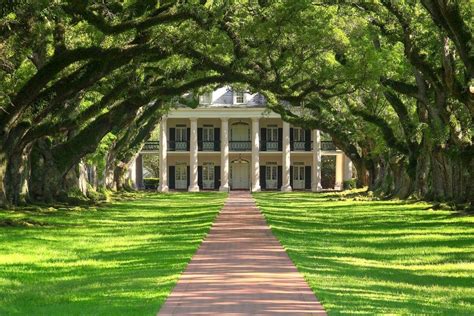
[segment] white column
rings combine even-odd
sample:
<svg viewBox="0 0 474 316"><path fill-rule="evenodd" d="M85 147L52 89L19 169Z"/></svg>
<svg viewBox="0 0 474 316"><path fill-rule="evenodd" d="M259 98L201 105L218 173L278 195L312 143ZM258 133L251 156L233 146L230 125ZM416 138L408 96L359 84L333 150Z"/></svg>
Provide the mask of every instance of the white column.
<svg viewBox="0 0 474 316"><path fill-rule="evenodd" d="M261 190L260 183L260 175L259 152L260 145L259 128L259 118L255 116L252 120L252 163L251 167L252 181L252 189L251 187L252 192L257 192Z"/></svg>
<svg viewBox="0 0 474 316"><path fill-rule="evenodd" d="M160 184L157 191L164 192L169 192L168 181L168 176L167 153L167 121L166 117L162 117L160 125L160 149L159 147L160 163L159 167L160 171Z"/></svg>
<svg viewBox="0 0 474 316"><path fill-rule="evenodd" d="M219 189L221 191L225 191L225 192L229 191L229 141L228 132L229 134L228 125L228 118L221 118L221 185Z"/></svg>
<svg viewBox="0 0 474 316"><path fill-rule="evenodd" d="M353 177L352 171L353 167L352 166L352 162L349 158L348 156L344 155L344 180L351 180Z"/></svg>
<svg viewBox="0 0 474 316"><path fill-rule="evenodd" d="M290 135L290 124L287 122L283 122L282 148L282 184L281 191L288 192L292 191L292 188L290 184L290 170L291 166Z"/></svg>
<svg viewBox="0 0 474 316"><path fill-rule="evenodd" d="M344 169L343 162L343 154L339 153L336 156L336 161L335 180L335 185L334 189L337 190L342 190L343 186L343 167Z"/></svg>
<svg viewBox="0 0 474 316"><path fill-rule="evenodd" d="M322 190L321 181L321 145L320 134L319 130L313 130L313 154L312 175L312 191L314 192L318 192Z"/></svg>
<svg viewBox="0 0 474 316"><path fill-rule="evenodd" d="M199 192L198 179L198 151L197 128L197 118L190 118L190 185L188 188L188 192Z"/></svg>
<svg viewBox="0 0 474 316"><path fill-rule="evenodd" d="M133 159L128 168L129 172L129 178L132 184L135 189L138 189L137 181L136 164L136 160L138 156L138 154L136 158L135 156L135 159Z"/></svg>

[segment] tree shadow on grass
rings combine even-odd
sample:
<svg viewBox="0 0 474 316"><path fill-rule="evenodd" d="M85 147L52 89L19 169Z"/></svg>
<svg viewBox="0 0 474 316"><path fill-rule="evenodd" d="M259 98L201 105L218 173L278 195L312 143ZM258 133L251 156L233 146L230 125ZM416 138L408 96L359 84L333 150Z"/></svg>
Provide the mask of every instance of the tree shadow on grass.
<svg viewBox="0 0 474 316"><path fill-rule="evenodd" d="M447 211L434 212L424 210L425 204L408 204L391 201L355 201L330 201L319 198L311 202L313 194L283 195L277 198L273 195L260 194L256 197L273 232L284 246L290 257L311 286L330 314L362 313L367 314L427 314L474 315L474 272L471 264L474 245L474 229L472 219L465 217L454 217Z"/></svg>
<svg viewBox="0 0 474 316"><path fill-rule="evenodd" d="M0 299L0 315L138 315L155 314L169 293L209 229L213 220L223 203L225 195L219 194L192 195L188 194L158 195L142 195L141 200L116 202L93 212L77 212L57 211L47 217L39 212L35 216L55 225L50 228L0 228L0 248L7 257L0 256L0 291L3 295Z"/></svg>

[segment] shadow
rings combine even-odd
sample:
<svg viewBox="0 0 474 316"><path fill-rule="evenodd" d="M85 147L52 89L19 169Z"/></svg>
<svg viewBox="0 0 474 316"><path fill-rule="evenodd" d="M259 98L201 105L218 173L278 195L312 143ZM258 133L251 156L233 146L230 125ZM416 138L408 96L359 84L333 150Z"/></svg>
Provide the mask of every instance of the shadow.
<svg viewBox="0 0 474 316"><path fill-rule="evenodd" d="M340 201L330 200L332 196L307 193L286 194L260 193L254 195L273 232L285 248L290 257L330 314L345 314L355 312L365 314L427 314L470 315L474 314L474 268L471 263L474 246L474 220L469 217L453 216L453 212L445 210L430 211L426 210L427 203L406 203L402 201Z"/></svg>
<svg viewBox="0 0 474 316"><path fill-rule="evenodd" d="M225 194L209 193L196 195L195 194L140 194L136 200L115 201L91 211L71 211L67 210L35 211L31 209L0 213L0 218L18 219L27 216L32 219L47 223L49 227L0 227L0 291L2 295L0 302L0 315L153 315L165 299L208 232L213 221L224 202Z"/></svg>

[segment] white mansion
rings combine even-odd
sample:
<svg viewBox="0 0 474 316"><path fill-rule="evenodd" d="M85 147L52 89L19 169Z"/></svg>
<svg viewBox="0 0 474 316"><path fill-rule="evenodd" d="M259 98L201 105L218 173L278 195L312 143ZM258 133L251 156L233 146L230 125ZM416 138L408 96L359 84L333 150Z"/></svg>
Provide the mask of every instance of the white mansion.
<svg viewBox="0 0 474 316"><path fill-rule="evenodd" d="M341 151L336 149L331 141L322 141L319 130L306 130L293 126L283 121L279 115L265 109L265 101L262 95L234 91L229 87L223 87L201 96L198 108L178 107L161 119L159 142L147 142L130 169L130 176L138 188L143 188L143 155L160 154L160 184L158 190L164 192L171 190L186 190L194 192L201 190L249 190L253 191L268 190L306 190L319 191L323 189L331 189L340 190L344 180L352 179L352 163ZM332 174L322 175L321 168L325 158L333 165L330 169ZM330 179L325 185L321 183L325 176Z"/></svg>

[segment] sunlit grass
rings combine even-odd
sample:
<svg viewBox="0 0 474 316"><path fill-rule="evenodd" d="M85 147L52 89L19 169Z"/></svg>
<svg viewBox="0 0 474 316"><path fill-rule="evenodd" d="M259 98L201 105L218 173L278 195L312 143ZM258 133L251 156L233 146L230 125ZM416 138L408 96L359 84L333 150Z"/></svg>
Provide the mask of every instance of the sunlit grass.
<svg viewBox="0 0 474 316"><path fill-rule="evenodd" d="M164 301L209 229L212 222L225 199L225 195L220 193L202 193L196 194L180 193L176 194L138 194L136 199L117 202L93 209L60 210L52 208L0 211L0 222L7 219L14 223L33 223L33 225L8 225L0 228L0 315L154 315Z"/></svg>
<svg viewBox="0 0 474 316"><path fill-rule="evenodd" d="M259 193L254 195L274 233L283 245L291 258L330 314L415 314L474 315L474 218L440 210L429 210L429 205L424 203L406 203L398 201L367 201L339 200L336 194L294 193L285 194L277 193Z"/></svg>

